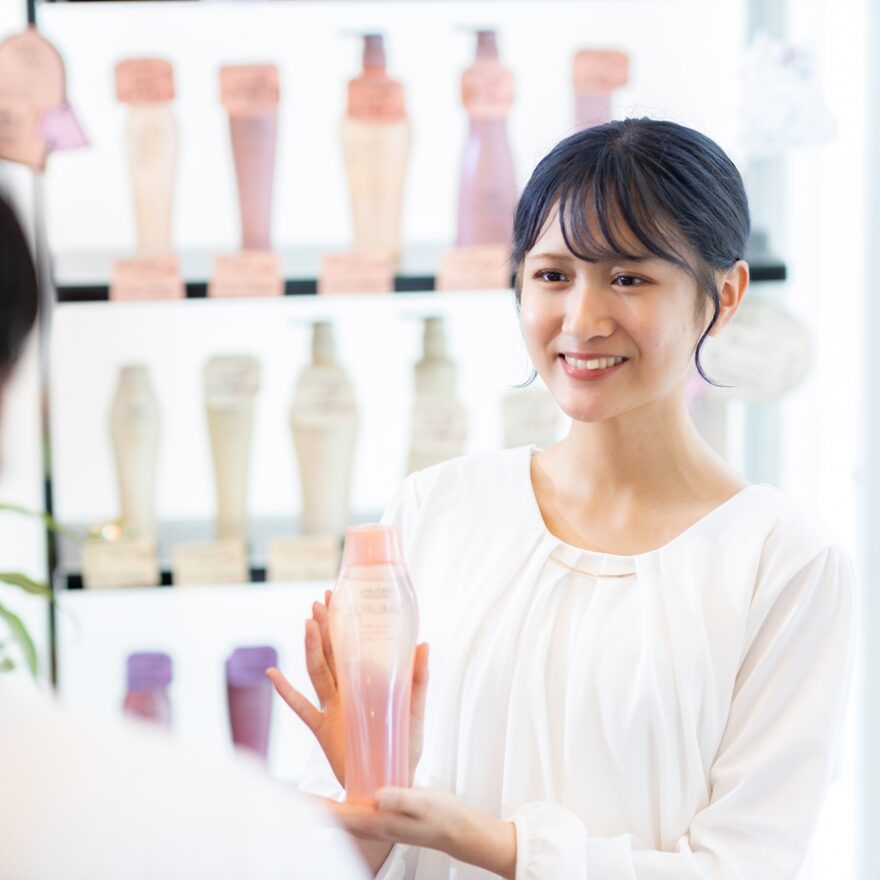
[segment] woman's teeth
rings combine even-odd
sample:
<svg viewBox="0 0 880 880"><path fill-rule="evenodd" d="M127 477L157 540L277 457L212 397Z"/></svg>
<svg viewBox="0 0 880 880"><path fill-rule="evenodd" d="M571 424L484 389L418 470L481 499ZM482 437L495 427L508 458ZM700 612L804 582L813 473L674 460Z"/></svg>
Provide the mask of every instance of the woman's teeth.
<svg viewBox="0 0 880 880"><path fill-rule="evenodd" d="M564 355L566 363L575 369L584 370L591 370L604 369L618 364L623 362L625 358L621 357L590 359L580 359L572 357L568 355Z"/></svg>

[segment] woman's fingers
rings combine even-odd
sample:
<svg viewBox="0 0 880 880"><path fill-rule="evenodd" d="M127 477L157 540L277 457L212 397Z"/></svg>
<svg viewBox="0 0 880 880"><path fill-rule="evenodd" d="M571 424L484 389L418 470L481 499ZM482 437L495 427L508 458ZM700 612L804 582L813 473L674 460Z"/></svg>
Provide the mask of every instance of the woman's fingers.
<svg viewBox="0 0 880 880"><path fill-rule="evenodd" d="M323 649L319 624L314 619L306 621L305 630L305 655L307 670L322 707L336 697L337 693L335 678L328 667Z"/></svg>
<svg viewBox="0 0 880 880"><path fill-rule="evenodd" d="M267 670L266 674L272 683L276 691L287 704L317 737L323 720L323 715L311 702L292 686L278 669L273 667Z"/></svg>
<svg viewBox="0 0 880 880"><path fill-rule="evenodd" d="M332 675L336 676L332 645L329 627L329 614L327 605L316 602L313 605L313 616L319 626L321 635L322 645L327 665ZM327 595L325 593L325 602L327 602Z"/></svg>

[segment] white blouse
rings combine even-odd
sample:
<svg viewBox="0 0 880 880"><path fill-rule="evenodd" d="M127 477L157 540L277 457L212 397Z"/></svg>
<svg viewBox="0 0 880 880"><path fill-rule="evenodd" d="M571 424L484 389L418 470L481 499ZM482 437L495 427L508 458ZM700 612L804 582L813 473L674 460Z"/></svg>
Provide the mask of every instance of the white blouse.
<svg viewBox="0 0 880 880"><path fill-rule="evenodd" d="M420 638L432 646L424 751L416 783L453 792L469 807L516 823L518 880L781 880L798 875L827 788L848 685L854 629L854 588L851 561L816 515L769 484L751 484L662 547L633 557L590 551L568 545L546 530L530 478L531 446L499 453L463 457L414 474L404 482L383 520L401 528L406 559L420 603ZM473 880L494 876L435 851L397 846L378 875L385 880Z"/></svg>

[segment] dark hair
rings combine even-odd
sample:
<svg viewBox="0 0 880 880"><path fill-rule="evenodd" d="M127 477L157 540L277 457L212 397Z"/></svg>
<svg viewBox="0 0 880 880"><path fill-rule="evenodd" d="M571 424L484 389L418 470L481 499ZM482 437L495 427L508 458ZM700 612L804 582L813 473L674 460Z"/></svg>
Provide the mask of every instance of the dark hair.
<svg viewBox="0 0 880 880"><path fill-rule="evenodd" d="M15 363L20 353L24 342L35 322L38 305L38 290L36 273L29 246L15 213L7 201L0 195L0 383L4 380Z"/></svg>
<svg viewBox="0 0 880 880"><path fill-rule="evenodd" d="M619 235L628 229L651 253L680 267L694 278L701 292L713 302L715 314L695 349L696 366L703 379L714 385L701 368L700 353L709 332L716 323L720 307L719 293L714 275L715 269L727 269L743 258L750 228L748 203L740 173L722 149L706 135L673 122L632 117L589 128L563 139L537 166L523 192L516 209L512 262L516 269L516 302L519 309L522 286L521 271L523 259L536 243L554 209L558 209L562 233L569 250L580 259L593 262L628 253ZM594 237L587 222L594 217L603 238ZM688 248L697 258L687 257Z"/></svg>

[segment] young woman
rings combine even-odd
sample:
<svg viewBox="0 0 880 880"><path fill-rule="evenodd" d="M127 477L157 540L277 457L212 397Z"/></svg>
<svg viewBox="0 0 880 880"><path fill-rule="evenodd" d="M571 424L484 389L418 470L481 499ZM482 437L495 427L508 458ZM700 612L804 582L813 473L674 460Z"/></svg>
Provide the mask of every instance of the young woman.
<svg viewBox="0 0 880 880"><path fill-rule="evenodd" d="M414 677L415 750L424 749L413 790L384 790L375 809L339 805L338 810L381 878L472 880L492 874L523 880L777 880L798 874L826 791L849 678L854 590L849 559L817 516L769 484L749 484L702 441L686 409L686 381L707 337L721 333L741 304L750 276L743 256L749 229L748 208L740 174L721 148L700 133L666 121L629 119L586 130L563 141L539 164L520 199L515 224L516 295L523 335L535 369L572 422L569 436L549 450L526 448L460 458L412 475L403 484L384 519L399 526L419 601L423 635L432 647L432 681L428 688L426 647L419 648ZM339 784L344 780L340 720L325 606L317 605L305 631L308 665L322 708L313 707L276 672L270 673L280 693L315 733Z"/></svg>

